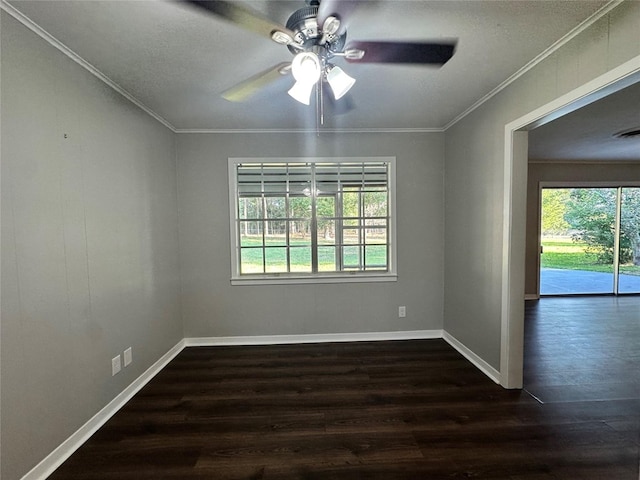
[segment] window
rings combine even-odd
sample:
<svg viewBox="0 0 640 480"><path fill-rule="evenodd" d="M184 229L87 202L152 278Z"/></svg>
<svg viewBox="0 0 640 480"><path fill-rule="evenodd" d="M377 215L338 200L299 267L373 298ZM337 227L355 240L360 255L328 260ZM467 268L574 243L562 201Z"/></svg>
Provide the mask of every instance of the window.
<svg viewBox="0 0 640 480"><path fill-rule="evenodd" d="M374 281L395 279L394 188L393 175L394 158L348 158L336 159L314 158L292 159L229 159L232 257L232 279L233 283L258 282Z"/></svg>

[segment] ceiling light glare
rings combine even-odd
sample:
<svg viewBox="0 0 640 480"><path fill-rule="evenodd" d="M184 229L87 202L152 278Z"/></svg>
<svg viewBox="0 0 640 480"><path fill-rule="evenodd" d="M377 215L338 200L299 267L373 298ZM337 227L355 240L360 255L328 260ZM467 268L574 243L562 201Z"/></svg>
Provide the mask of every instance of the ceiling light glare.
<svg viewBox="0 0 640 480"><path fill-rule="evenodd" d="M310 104L310 99L313 88L320 78L321 74L321 63L319 58L314 52L303 52L296 55L292 63L292 73L296 81L293 87L288 91L289 95L301 103L308 105Z"/></svg>
<svg viewBox="0 0 640 480"><path fill-rule="evenodd" d="M292 63L292 72L296 81L306 83L315 83L319 80L321 73L321 63L319 58L314 52L303 52L296 55Z"/></svg>
<svg viewBox="0 0 640 480"><path fill-rule="evenodd" d="M335 97L336 101L346 94L356 82L356 80L348 75L339 67L333 66L327 74L327 80Z"/></svg>

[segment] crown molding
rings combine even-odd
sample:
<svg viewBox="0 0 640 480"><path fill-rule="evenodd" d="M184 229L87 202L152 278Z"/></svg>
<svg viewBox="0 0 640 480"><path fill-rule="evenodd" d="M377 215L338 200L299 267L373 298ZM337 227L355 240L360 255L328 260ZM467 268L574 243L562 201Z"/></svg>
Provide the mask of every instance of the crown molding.
<svg viewBox="0 0 640 480"><path fill-rule="evenodd" d="M170 130L176 132L175 127L169 122L146 105L90 63L85 60L40 26L5 0L0 0L0 8L55 48L103 82Z"/></svg>
<svg viewBox="0 0 640 480"><path fill-rule="evenodd" d="M324 134L349 134L372 133L442 133L446 130L442 128L338 128L322 128L320 129L177 129L173 131L178 134L315 134L319 135Z"/></svg>
<svg viewBox="0 0 640 480"><path fill-rule="evenodd" d="M444 132L456 124L513 83L544 60L550 56L611 11L626 0L611 0L595 12L589 17L541 53L487 94L481 98L468 108L457 116L443 127Z"/></svg>
<svg viewBox="0 0 640 480"><path fill-rule="evenodd" d="M527 162L530 164L565 165L609 165L607 166L616 165L640 165L640 159L636 160L630 159L617 159L613 160L599 159L548 159L531 159Z"/></svg>
<svg viewBox="0 0 640 480"><path fill-rule="evenodd" d="M77 54L5 0L0 0L0 8L10 15L54 47L116 91L173 132L179 134L248 134L252 133L269 134L322 134L326 133L337 134L370 133L443 133L484 104L581 33L626 0L612 0L603 6L581 23L483 97L442 127L426 128L350 128L294 129L177 129L173 125L95 67Z"/></svg>
<svg viewBox="0 0 640 480"><path fill-rule="evenodd" d="M310 129L177 129L168 121L138 99L90 63L84 59L36 23L5 0L0 0L0 8L6 12L41 38L92 74L173 132L179 134L308 134L343 134L366 133L444 133L444 128L332 128Z"/></svg>

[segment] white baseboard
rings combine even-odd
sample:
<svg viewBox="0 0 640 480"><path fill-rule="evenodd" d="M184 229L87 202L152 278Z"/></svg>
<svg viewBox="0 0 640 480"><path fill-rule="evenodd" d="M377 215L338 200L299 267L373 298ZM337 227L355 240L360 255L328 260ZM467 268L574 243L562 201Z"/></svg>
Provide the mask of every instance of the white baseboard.
<svg viewBox="0 0 640 480"><path fill-rule="evenodd" d="M177 355L185 348L185 341L181 340L111 401L88 421L54 450L22 478L22 480L44 480L65 461L85 442L115 414L143 387Z"/></svg>
<svg viewBox="0 0 640 480"><path fill-rule="evenodd" d="M442 338L443 334L443 330L418 330L416 331L403 331L356 333L314 334L284 335L252 336L203 337L191 338L185 338L185 346L189 347L194 346L222 346L245 345L265 345L288 344L317 343L344 342L375 341L429 339Z"/></svg>
<svg viewBox="0 0 640 480"><path fill-rule="evenodd" d="M479 357L446 331L437 329L430 330L354 333L287 335L245 336L185 338L179 342L135 380L117 396L24 476L20 480L44 480L65 461L85 442L115 414L144 386L186 347L207 346L257 345L345 342L433 339L442 338L496 383L500 384L500 373Z"/></svg>
<svg viewBox="0 0 640 480"><path fill-rule="evenodd" d="M539 295L535 294L525 294L525 300L537 300L541 297Z"/></svg>
<svg viewBox="0 0 640 480"><path fill-rule="evenodd" d="M487 363L452 335L445 331L443 333L443 339L448 343L486 375L497 384L501 384L501 377L500 372Z"/></svg>

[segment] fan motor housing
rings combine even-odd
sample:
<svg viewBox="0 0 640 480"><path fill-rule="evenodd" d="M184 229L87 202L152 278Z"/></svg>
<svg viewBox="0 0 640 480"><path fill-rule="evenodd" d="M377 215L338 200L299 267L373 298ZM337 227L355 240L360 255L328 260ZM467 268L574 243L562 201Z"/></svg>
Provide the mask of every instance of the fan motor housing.
<svg viewBox="0 0 640 480"><path fill-rule="evenodd" d="M301 8L294 12L289 18L286 24L287 28L294 32L294 38L295 42L301 45L306 49L310 49L316 45L323 35L317 20L318 10L318 5L312 5L310 6ZM342 35L334 34L326 35L326 42L324 46L328 53L338 52L343 49L346 41L346 31ZM299 52L295 47L288 46L289 50L295 54Z"/></svg>

